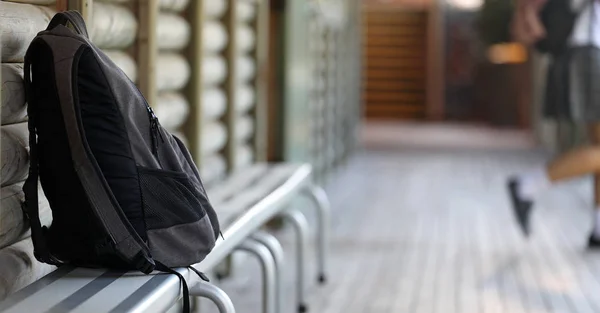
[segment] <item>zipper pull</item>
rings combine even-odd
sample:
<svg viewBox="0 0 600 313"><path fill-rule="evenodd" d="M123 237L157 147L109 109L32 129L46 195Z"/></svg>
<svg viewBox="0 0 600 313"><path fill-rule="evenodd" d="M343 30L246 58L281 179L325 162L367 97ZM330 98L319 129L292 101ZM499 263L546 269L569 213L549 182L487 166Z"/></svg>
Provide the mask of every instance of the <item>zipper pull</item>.
<svg viewBox="0 0 600 313"><path fill-rule="evenodd" d="M147 109L150 115L151 119L151 127L154 132L158 135L163 143L165 142L161 132L160 131L158 127L159 123L158 119L153 110L149 105L147 105Z"/></svg>
<svg viewBox="0 0 600 313"><path fill-rule="evenodd" d="M152 139L152 147L153 153L154 155L158 156L158 138L159 136L161 140L164 144L164 139L158 128L158 119L155 114L152 108L147 104L146 103L146 108L149 115L150 123L150 131Z"/></svg>

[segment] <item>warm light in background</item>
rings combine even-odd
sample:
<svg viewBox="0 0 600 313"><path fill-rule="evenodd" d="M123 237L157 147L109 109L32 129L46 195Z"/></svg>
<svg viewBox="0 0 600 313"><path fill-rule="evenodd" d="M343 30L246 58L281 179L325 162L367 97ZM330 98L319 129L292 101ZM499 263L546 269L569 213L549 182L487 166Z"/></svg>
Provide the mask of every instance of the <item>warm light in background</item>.
<svg viewBox="0 0 600 313"><path fill-rule="evenodd" d="M455 7L459 9L470 11L474 11L480 8L483 4L483 0L449 0L450 4Z"/></svg>
<svg viewBox="0 0 600 313"><path fill-rule="evenodd" d="M502 44L496 44L489 47L487 51L487 55L488 59L491 63L498 64L509 64L522 63L526 62L528 57L526 48L522 45L517 43L504 43Z"/></svg>

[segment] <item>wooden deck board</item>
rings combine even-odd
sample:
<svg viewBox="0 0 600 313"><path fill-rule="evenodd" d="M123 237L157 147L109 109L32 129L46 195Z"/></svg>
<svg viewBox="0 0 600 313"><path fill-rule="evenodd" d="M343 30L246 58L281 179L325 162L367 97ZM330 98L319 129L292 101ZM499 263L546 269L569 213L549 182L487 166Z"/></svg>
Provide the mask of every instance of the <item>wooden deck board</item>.
<svg viewBox="0 0 600 313"><path fill-rule="evenodd" d="M600 253L590 252L584 248L591 225L591 179L585 178L563 184L550 191L536 206L533 224L535 233L528 241L523 238L514 224L504 186L505 177L546 160L545 154L527 148L518 133L492 131L488 136L485 129L425 128L388 128L395 142L387 144L380 139L365 143L365 147L331 188L331 199L334 206L330 271L330 283L322 288L315 285L313 267L309 271L309 311L321 313L471 313L544 313L548 312L585 313L600 312ZM257 264L253 261L238 268L238 275L219 284L229 293L240 312L261 312L260 299L261 281ZM287 230L278 235L287 252L286 279L291 282L293 275L293 238ZM462 136L446 139L462 143L459 149L432 140L435 130L447 136ZM286 313L296 312L293 304L294 287L289 283L286 287ZM497 148L485 138L494 138L499 143ZM204 312L216 312L208 306ZM468 146L470 133L473 148Z"/></svg>

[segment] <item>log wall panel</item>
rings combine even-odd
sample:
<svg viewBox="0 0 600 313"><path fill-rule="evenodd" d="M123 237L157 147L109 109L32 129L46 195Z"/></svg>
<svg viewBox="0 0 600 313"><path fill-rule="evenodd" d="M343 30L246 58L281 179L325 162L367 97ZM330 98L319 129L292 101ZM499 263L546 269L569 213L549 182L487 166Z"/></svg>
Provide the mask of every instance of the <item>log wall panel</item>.
<svg viewBox="0 0 600 313"><path fill-rule="evenodd" d="M163 92L157 98L157 102L153 107L154 111L162 126L170 132L177 132L189 116L189 104L185 96L180 93L174 92Z"/></svg>
<svg viewBox="0 0 600 313"><path fill-rule="evenodd" d="M2 63L1 68L1 125L12 124L22 122L27 119L27 111L24 87L23 74L23 64L17 63Z"/></svg>
<svg viewBox="0 0 600 313"><path fill-rule="evenodd" d="M156 26L157 30L157 38L158 48L162 50L181 50L187 46L190 40L190 34L191 30L188 22L184 18L177 14L171 13L160 13L157 20L158 22Z"/></svg>
<svg viewBox="0 0 600 313"><path fill-rule="evenodd" d="M222 23L213 21L206 21L203 25L203 44L205 52L210 53L218 53L222 51L226 46L228 42L228 36L227 31Z"/></svg>
<svg viewBox="0 0 600 313"><path fill-rule="evenodd" d="M187 83L190 77L191 71L190 65L182 55L175 53L160 53L157 59L156 70L156 88L160 91L169 91L182 89Z"/></svg>
<svg viewBox="0 0 600 313"><path fill-rule="evenodd" d="M2 24L0 31L1 59L3 63L22 63L26 51L31 41L39 31L44 30L47 26L51 18L54 14L54 10L50 8L28 4L14 3L10 2L0 1L0 20Z"/></svg>
<svg viewBox="0 0 600 313"><path fill-rule="evenodd" d="M29 223L25 218L22 211L22 204L24 201L24 194L22 188L23 183L19 183L0 188L0 249L17 242L22 238L29 236ZM52 220L52 213L48 202L40 187L39 192L38 202L41 225L49 225Z"/></svg>
<svg viewBox="0 0 600 313"><path fill-rule="evenodd" d="M202 99L203 107L203 116L204 120L216 120L221 118L225 114L227 103L227 98L223 90L218 88L207 88L203 93L203 101Z"/></svg>
<svg viewBox="0 0 600 313"><path fill-rule="evenodd" d="M138 30L138 23L135 16L132 11L123 5L98 2L94 4L92 23L90 31L90 37L93 43L98 47L102 49L125 49L131 46L135 41Z"/></svg>
<svg viewBox="0 0 600 313"><path fill-rule="evenodd" d="M0 179L2 187L17 183L22 181L27 177L29 166L28 142L29 138L27 123L18 123L20 124L2 125L0 129L2 149L0 158L1 162Z"/></svg>
<svg viewBox="0 0 600 313"><path fill-rule="evenodd" d="M23 61L25 53L31 41L37 33L47 28L49 22L58 7L65 8L65 1L58 2L47 0L18 1L0 1L0 26L1 74L0 78L1 108L1 125L0 129L1 153L1 164L0 177L2 188L0 192L0 269L0 300L52 271L54 267L40 263L34 258L29 231L29 223L22 212L23 195L22 184L28 173L29 159L27 117L23 77ZM40 189L39 200L41 224L49 225L52 217L47 200Z"/></svg>
<svg viewBox="0 0 600 313"><path fill-rule="evenodd" d="M240 84L237 91L236 100L236 110L238 114L242 114L246 113L254 107L256 99L255 98L255 90L252 85L246 84Z"/></svg>
<svg viewBox="0 0 600 313"><path fill-rule="evenodd" d="M177 12L180 12L184 10L189 4L190 0L159 0L159 5L161 10ZM197 1L199 0L195 0L193 1Z"/></svg>
<svg viewBox="0 0 600 313"><path fill-rule="evenodd" d="M202 130L201 139L202 141L203 155L208 155L213 154L218 152L225 147L228 137L228 131L227 126L220 122L210 122L205 124Z"/></svg>
<svg viewBox="0 0 600 313"><path fill-rule="evenodd" d="M223 17L229 5L228 1L226 0L211 0L207 1L202 1L203 7L203 11L204 15L208 18L215 19L219 19Z"/></svg>

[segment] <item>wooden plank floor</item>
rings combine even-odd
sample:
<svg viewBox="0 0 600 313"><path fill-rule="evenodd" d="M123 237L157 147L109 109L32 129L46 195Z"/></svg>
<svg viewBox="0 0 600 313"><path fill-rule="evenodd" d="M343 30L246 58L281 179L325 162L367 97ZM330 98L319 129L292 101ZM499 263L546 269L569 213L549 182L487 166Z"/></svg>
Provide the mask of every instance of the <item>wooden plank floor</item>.
<svg viewBox="0 0 600 313"><path fill-rule="evenodd" d="M474 128L438 126L389 126L373 125L366 128L365 147L340 175L330 189L334 210L329 285L317 287L312 279L309 294L310 313L451 313L600 312L600 253L586 251L585 243L591 224L591 179L585 178L558 186L546 194L536 208L534 220L534 236L528 241L524 240L513 223L504 186L505 177L543 161L548 155L526 147L523 134ZM239 312L261 312L259 265L248 257L238 268L239 274L220 284L232 297ZM287 274L286 313L296 312L293 303L293 244L290 234L285 231L278 235L287 250ZM457 136L446 140L464 143L458 148L429 140L436 133ZM387 143L380 139L386 129L390 132ZM203 312L215 312L212 308L203 304ZM500 145L496 148L489 138L496 138Z"/></svg>

